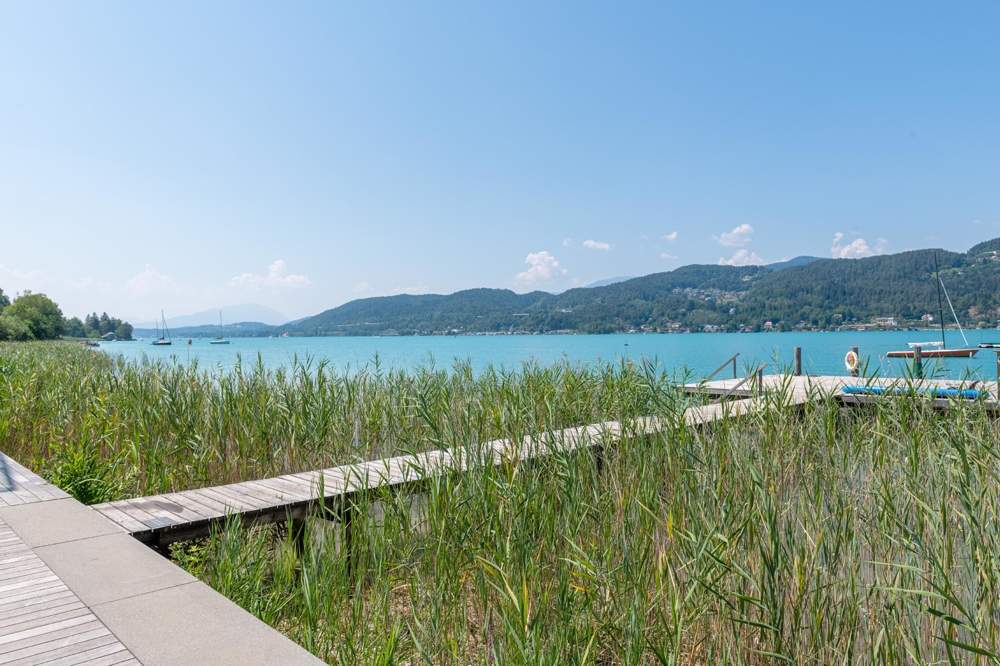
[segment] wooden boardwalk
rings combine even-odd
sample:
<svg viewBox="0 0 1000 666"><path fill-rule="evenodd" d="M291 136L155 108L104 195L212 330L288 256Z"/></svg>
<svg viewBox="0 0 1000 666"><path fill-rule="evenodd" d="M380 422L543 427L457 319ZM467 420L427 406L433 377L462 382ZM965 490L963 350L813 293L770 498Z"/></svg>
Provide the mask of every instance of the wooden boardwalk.
<svg viewBox="0 0 1000 666"><path fill-rule="evenodd" d="M131 537L126 529L71 497L0 452L0 664L99 665L124 664L246 664L250 663L319 664L308 652Z"/></svg>
<svg viewBox="0 0 1000 666"><path fill-rule="evenodd" d="M232 515L240 515L245 521L253 523L281 522L304 517L320 503L343 506L354 494L381 488L414 486L440 474L466 470L469 466L478 464L499 465L514 458L527 459L582 448L610 445L621 435L623 425L614 420L590 425L570 428L523 439L519 442L499 440L488 442L476 449L451 449L397 457L257 480L99 504L92 507L144 543L162 548L172 542L207 535L212 527ZM773 397L748 398L690 408L684 411L683 421L690 426L698 426L724 418L740 417L775 404ZM636 431L652 434L668 427L669 423L658 418L643 418L630 425ZM818 396L802 387L795 386L782 394L786 404L802 404Z"/></svg>
<svg viewBox="0 0 1000 666"><path fill-rule="evenodd" d="M0 664L139 664L137 659L98 618L6 523L0 520Z"/></svg>
<svg viewBox="0 0 1000 666"><path fill-rule="evenodd" d="M280 522L304 517L319 504L343 506L354 494L378 489L417 485L439 474L462 471L475 464L498 465L515 457L523 459L542 456L553 452L612 444L622 431L621 423L611 421L552 432L515 442L500 440L484 443L478 450L452 449L396 457L264 479L99 504L93 508L143 542L160 548L172 542L207 535L212 526L235 514L252 523ZM740 417L773 405L778 398L789 406L833 396L844 403L857 404L879 400L877 396L848 396L840 392L845 385L900 386L901 380L823 376L764 375L761 395L749 382L738 388L739 379L725 379L683 386L684 391L731 399L685 410L682 419L690 426L704 425L723 418ZM650 435L669 426L659 418L642 418L627 427ZM925 380L916 387L967 388L967 383L943 380ZM979 387L992 392L987 404L997 406L995 385ZM938 398L931 403L943 408L953 405L952 401Z"/></svg>

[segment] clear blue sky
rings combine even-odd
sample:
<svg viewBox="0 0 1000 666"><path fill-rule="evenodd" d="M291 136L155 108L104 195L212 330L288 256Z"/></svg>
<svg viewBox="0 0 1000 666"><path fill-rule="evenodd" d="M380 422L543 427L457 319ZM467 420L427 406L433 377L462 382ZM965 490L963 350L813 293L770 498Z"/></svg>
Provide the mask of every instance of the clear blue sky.
<svg viewBox="0 0 1000 666"><path fill-rule="evenodd" d="M94 308L141 320L165 308L173 315L242 301L265 303L293 317L312 313L360 296L419 291L445 292L476 286L555 290L615 275L638 275L695 263L774 261L800 254L853 256L933 245L958 250L1000 233L1000 3L949 3L756 3L619 4L481 3L0 3L0 288L45 290L74 315Z"/></svg>

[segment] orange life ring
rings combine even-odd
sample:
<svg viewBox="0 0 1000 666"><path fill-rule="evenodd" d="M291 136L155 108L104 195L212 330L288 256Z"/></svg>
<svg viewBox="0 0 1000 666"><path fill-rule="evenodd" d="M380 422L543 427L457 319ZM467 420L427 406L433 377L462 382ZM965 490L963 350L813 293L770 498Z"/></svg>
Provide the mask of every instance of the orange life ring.
<svg viewBox="0 0 1000 666"><path fill-rule="evenodd" d="M853 372L858 369L859 361L858 354L852 350L847 352L844 358L844 362L845 366L848 371Z"/></svg>

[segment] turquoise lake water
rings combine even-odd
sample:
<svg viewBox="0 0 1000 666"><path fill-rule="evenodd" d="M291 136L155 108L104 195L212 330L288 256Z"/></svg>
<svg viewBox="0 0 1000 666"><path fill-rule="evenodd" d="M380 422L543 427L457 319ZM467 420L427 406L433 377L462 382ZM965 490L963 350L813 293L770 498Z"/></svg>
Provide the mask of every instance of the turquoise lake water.
<svg viewBox="0 0 1000 666"><path fill-rule="evenodd" d="M294 357L324 359L338 369L354 369L372 362L376 355L383 367L410 369L420 366L448 367L457 359L470 362L476 371L491 365L513 368L530 361L546 364L562 361L581 363L650 359L670 371L686 368L698 377L708 374L734 353L740 352L740 370L753 363L768 363L768 372L779 366L790 366L796 345L803 349L803 370L812 374L844 374L843 356L853 346L858 346L870 369L889 376L903 375L906 361L884 358L887 351L905 348L906 342L939 339L939 334L929 331L904 331L896 332L760 333L470 336L233 338L230 345L210 345L208 339L176 340L170 347L154 347L147 341L102 343L103 350L132 359L174 359L180 362L196 361L202 366L232 367L240 356L245 364L260 357L268 367L288 366ZM926 362L925 369L940 376L961 377L970 372L986 379L995 379L997 356L993 350L980 350L976 358ZM1000 340L1000 330L967 331L970 344ZM957 332L948 332L949 346L959 346L961 339Z"/></svg>

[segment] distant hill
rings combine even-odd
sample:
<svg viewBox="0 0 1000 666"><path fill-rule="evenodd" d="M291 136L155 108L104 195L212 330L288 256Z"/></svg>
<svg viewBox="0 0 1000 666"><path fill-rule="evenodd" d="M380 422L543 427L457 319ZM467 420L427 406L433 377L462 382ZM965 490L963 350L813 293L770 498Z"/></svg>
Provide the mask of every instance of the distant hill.
<svg viewBox="0 0 1000 666"><path fill-rule="evenodd" d="M224 337L262 337L276 334L281 328L260 322L240 322L231 324L226 324L220 328L219 324L209 325L173 327L168 325L170 335L174 338L216 337L220 335ZM158 335L158 329L147 327L134 329L133 337L139 338L152 338Z"/></svg>
<svg viewBox="0 0 1000 666"><path fill-rule="evenodd" d="M913 321L936 309L936 290L932 275L936 251L944 280L957 312L965 325L995 325L1000 318L1000 238L974 246L969 253L923 250L858 259L826 259L804 256L766 266L689 265L670 271L552 294L539 291L522 294L503 289L471 289L450 294L405 295L360 299L281 327L294 335L372 335L491 332L608 332L638 329L654 330L701 329L707 326L723 330L758 329L768 320L777 328L831 328L846 322L862 322L881 316Z"/></svg>
<svg viewBox="0 0 1000 666"><path fill-rule="evenodd" d="M969 249L967 253L971 256L980 256L986 254L993 254L1000 253L1000 238L990 240L980 243Z"/></svg>
<svg viewBox="0 0 1000 666"><path fill-rule="evenodd" d="M807 265L821 259L819 257L807 256L798 256L788 260L769 264L765 266L773 271L779 271L789 268L793 268Z"/></svg>
<svg viewBox="0 0 1000 666"><path fill-rule="evenodd" d="M180 316L167 317L168 327L172 329L184 327L191 327L218 324L221 310L223 323L241 322L258 323L277 325L287 321L287 316L270 307L252 303L247 303L220 307ZM149 329L155 328L158 322L154 321L147 321L136 324L136 328Z"/></svg>
<svg viewBox="0 0 1000 666"><path fill-rule="evenodd" d="M590 288L606 286L622 282L633 279L633 276L621 276L617 277L608 278L592 282L583 286L583 288Z"/></svg>

